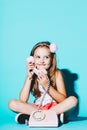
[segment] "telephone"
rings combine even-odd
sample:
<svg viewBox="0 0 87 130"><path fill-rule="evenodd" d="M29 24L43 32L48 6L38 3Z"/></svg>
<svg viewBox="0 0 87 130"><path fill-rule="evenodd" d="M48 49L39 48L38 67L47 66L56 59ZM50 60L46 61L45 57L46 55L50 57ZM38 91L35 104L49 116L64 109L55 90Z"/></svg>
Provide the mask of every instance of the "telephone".
<svg viewBox="0 0 87 130"><path fill-rule="evenodd" d="M39 68L41 69L34 68L33 70L36 75L39 75L37 74L41 71L45 74L47 74L47 71L43 68ZM34 60L33 56L31 56L26 59L27 61L27 63L33 63L34 65Z"/></svg>
<svg viewBox="0 0 87 130"><path fill-rule="evenodd" d="M57 116L55 112L55 111L50 110L46 110L40 111L42 110L36 110L38 111L33 111L30 116L29 121L28 123L29 127L58 127L59 123L58 117Z"/></svg>

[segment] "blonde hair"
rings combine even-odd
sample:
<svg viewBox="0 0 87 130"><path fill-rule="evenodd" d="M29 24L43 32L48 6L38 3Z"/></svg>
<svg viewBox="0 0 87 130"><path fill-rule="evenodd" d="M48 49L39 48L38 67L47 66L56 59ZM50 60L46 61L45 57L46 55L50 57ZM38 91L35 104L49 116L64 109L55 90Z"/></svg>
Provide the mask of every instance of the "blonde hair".
<svg viewBox="0 0 87 130"><path fill-rule="evenodd" d="M57 69L56 62L56 54L54 53L49 52L51 53L51 65L49 69L48 70L48 76L50 80L50 85L56 89L56 73ZM37 76L35 75L33 75L33 78L31 86L31 91L32 91L34 96L39 97L41 94L38 88ZM49 47L51 43L47 41L45 42L40 42L35 45L31 51L30 55L33 56L35 51L38 47L45 47L49 48Z"/></svg>

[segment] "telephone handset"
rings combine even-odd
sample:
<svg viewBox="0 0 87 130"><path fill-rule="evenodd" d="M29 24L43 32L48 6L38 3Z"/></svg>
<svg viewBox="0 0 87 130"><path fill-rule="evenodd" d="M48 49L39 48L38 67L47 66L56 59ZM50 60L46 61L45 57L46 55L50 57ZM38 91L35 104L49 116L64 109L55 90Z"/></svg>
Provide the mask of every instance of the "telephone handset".
<svg viewBox="0 0 87 130"><path fill-rule="evenodd" d="M37 74L41 71L45 74L47 74L47 71L43 68L39 69L35 68L33 70L36 75L39 75ZM33 56L31 56L27 58L27 63L31 63L34 64L34 60Z"/></svg>

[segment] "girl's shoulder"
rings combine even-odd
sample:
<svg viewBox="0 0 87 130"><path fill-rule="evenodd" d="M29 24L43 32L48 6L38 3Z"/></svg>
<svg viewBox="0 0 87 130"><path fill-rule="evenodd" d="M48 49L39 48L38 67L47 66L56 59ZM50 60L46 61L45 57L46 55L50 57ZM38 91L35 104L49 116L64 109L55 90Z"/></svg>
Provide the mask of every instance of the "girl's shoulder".
<svg viewBox="0 0 87 130"><path fill-rule="evenodd" d="M56 74L60 74L61 72L61 70L60 69L56 69Z"/></svg>
<svg viewBox="0 0 87 130"><path fill-rule="evenodd" d="M61 70L59 69L57 69L56 72L56 77L62 76Z"/></svg>

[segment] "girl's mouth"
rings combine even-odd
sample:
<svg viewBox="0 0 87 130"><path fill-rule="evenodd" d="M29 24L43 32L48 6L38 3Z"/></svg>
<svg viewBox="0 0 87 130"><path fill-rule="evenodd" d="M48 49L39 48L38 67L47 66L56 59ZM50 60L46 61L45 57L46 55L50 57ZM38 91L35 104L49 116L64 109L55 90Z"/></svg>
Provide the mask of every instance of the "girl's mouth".
<svg viewBox="0 0 87 130"><path fill-rule="evenodd" d="M40 69L45 67L45 64L39 64L35 67L39 69Z"/></svg>

